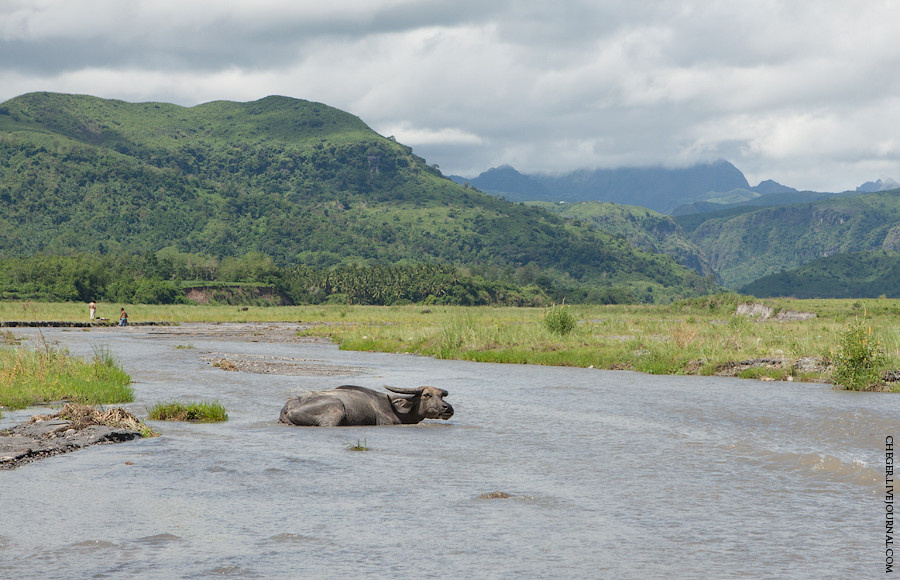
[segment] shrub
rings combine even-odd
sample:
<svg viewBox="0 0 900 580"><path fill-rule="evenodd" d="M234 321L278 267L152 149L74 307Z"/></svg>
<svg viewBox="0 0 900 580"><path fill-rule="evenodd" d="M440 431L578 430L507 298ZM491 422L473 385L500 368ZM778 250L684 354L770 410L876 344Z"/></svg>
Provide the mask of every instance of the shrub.
<svg viewBox="0 0 900 580"><path fill-rule="evenodd" d="M576 327L577 321L565 304L557 305L554 304L544 312L543 324L546 329L552 333L564 336L570 333Z"/></svg>
<svg viewBox="0 0 900 580"><path fill-rule="evenodd" d="M212 403L204 402L196 402L182 403L173 401L168 403L158 403L148 411L148 419L164 421L181 421L209 423L226 421L229 417L223 405L217 401Z"/></svg>
<svg viewBox="0 0 900 580"><path fill-rule="evenodd" d="M832 377L834 384L840 385L849 390L864 390L881 384L880 367L885 363L885 354L878 341L873 339L871 326L866 326L859 320L848 326L841 336L841 341L838 351L833 354L834 371Z"/></svg>

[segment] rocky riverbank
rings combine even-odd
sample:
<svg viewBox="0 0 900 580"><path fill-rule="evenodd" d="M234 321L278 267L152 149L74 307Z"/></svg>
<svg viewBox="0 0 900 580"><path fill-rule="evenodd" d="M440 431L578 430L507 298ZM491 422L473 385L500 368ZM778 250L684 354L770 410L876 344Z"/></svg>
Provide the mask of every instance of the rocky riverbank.
<svg viewBox="0 0 900 580"><path fill-rule="evenodd" d="M84 405L66 404L59 413L51 415L36 415L27 422L0 432L0 469L12 469L33 461L78 450L93 445L124 442L150 435L150 430L126 409L115 408L104 411Z"/></svg>

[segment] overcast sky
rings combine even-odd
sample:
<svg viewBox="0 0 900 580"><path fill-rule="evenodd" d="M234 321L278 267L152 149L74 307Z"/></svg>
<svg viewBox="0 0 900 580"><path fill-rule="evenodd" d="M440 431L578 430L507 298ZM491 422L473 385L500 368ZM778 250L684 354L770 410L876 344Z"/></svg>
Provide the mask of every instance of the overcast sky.
<svg viewBox="0 0 900 580"><path fill-rule="evenodd" d="M164 101L189 106L217 99L248 101L276 94L322 102L355 114L382 135L393 135L446 173L471 177L490 167L507 163L526 173L567 171L584 168L650 165L674 166L725 158L742 170L752 185L769 178L796 188L829 191L853 189L865 181L900 176L900 0L621 0L0 0L0 102L32 90L82 93L137 102Z"/></svg>

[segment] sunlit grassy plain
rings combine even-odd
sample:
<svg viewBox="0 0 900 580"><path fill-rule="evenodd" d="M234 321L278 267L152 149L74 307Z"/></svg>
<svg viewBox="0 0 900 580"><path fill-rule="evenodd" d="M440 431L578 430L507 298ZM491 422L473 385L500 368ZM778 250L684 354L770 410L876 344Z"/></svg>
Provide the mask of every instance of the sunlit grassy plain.
<svg viewBox="0 0 900 580"><path fill-rule="evenodd" d="M410 305L385 307L333 305L241 308L234 306L202 305L124 305L132 322L303 322L312 325L302 334L329 337L343 349L417 354L440 358L490 362L536 364L634 370L655 374L715 374L724 364L758 358L831 358L848 324L863 319L886 354L886 368L900 369L900 300L884 299L850 300L814 300L768 299L755 301L772 307L776 313L789 310L816 313L816 318L800 321L759 320L735 314L737 305L754 299L733 295L721 295L663 305L573 305L568 307L579 321L573 332L561 337L542 326L543 308L458 307ZM0 320L43 320L86 321L87 306L69 303L0 303ZM747 378L829 380L830 371L801 372L787 368L751 368L738 375ZM121 304L99 304L98 315L116 319Z"/></svg>

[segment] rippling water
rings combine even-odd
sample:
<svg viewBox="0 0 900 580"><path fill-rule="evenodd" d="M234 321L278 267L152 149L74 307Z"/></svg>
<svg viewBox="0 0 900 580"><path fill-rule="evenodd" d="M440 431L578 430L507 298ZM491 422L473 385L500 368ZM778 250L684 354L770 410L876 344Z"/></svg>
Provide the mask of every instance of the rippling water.
<svg viewBox="0 0 900 580"><path fill-rule="evenodd" d="M651 376L627 372L441 361L413 356L344 352L329 344L256 342L203 332L205 327L186 325L173 334L159 329L43 330L44 336L88 357L96 347L108 347L133 377L137 400L128 408L145 417L145 407L162 400L220 400L231 418L218 426L152 422L163 437L115 445L99 446L0 473L0 578L184 577L301 578L373 577L394 578L645 578L649 577L862 578L884 575L884 438L900 435L897 396L834 391L828 385L762 382L721 378ZM447 389L457 414L450 421L398 427L300 428L276 424L280 408L290 395L349 383L372 387L434 385ZM208 362L219 356L303 361L310 373L290 375L223 371ZM22 421L35 410L5 413L0 429ZM362 441L369 452L347 450Z"/></svg>

